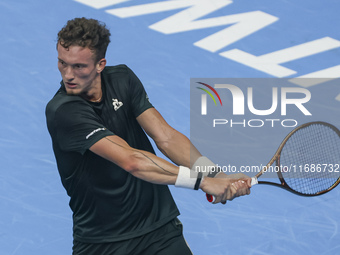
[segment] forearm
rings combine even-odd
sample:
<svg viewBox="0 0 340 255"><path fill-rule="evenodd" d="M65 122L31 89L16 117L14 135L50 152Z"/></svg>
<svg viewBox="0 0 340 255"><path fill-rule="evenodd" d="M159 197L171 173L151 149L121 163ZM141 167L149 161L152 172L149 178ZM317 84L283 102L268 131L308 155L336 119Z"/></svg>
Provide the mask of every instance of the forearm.
<svg viewBox="0 0 340 255"><path fill-rule="evenodd" d="M169 135L167 140L163 141L156 141L156 144L160 151L173 162L178 165L185 166L191 168L194 163L201 155L200 153L187 137L181 133L175 130L172 130L170 135Z"/></svg>
<svg viewBox="0 0 340 255"><path fill-rule="evenodd" d="M168 184L170 185L175 184L179 168L167 161L149 152L132 148L122 139L117 136L110 136L102 139L93 145L90 150L96 154L112 162L138 178L157 184Z"/></svg>
<svg viewBox="0 0 340 255"><path fill-rule="evenodd" d="M190 141L187 137L170 126L164 119L156 109L152 108L147 110L137 117L137 120L141 126L146 132L155 142L159 150L173 162L177 165L183 165L181 166L191 167L198 157L202 156L201 155L196 148L192 145Z"/></svg>
<svg viewBox="0 0 340 255"><path fill-rule="evenodd" d="M149 152L132 148L122 139L117 136L109 136L102 139L90 147L90 150L100 156L116 164L136 177L152 183L158 184L173 185L180 187L192 189L197 189L201 188L204 191L217 197L216 202L223 201L241 195L248 193L249 189L247 185L243 185L239 188L229 186L238 180L214 178L203 177L202 173L198 173L184 166L178 167L163 159Z"/></svg>
<svg viewBox="0 0 340 255"><path fill-rule="evenodd" d="M136 177L152 183L157 184L174 185L176 181L179 169L179 167L174 165L167 161L153 154L146 151L137 150L133 149L133 153L131 157L131 161L132 163L126 170L130 173Z"/></svg>
<svg viewBox="0 0 340 255"><path fill-rule="evenodd" d="M196 190L201 189L208 194L214 195L216 199L214 203L223 202L227 200L231 200L239 196L245 195L250 193L249 187L251 187L249 178L243 180L228 178L229 179L219 178L214 178L204 175L200 172L196 172L186 167L180 166L179 168L156 156L150 153L140 151L136 151L136 157L140 158L141 163L140 167L136 167L134 171L130 171L130 173L137 177L150 182L158 184L173 184L177 187L192 189Z"/></svg>
<svg viewBox="0 0 340 255"><path fill-rule="evenodd" d="M165 155L175 163L179 165L185 166L191 169L195 172L202 172L204 176L214 177L220 172L220 168L217 167L211 160L207 158L202 156L201 154L191 142L188 138L179 132L174 130L173 134L170 137L166 142L160 143L156 143L157 145L163 153Z"/></svg>

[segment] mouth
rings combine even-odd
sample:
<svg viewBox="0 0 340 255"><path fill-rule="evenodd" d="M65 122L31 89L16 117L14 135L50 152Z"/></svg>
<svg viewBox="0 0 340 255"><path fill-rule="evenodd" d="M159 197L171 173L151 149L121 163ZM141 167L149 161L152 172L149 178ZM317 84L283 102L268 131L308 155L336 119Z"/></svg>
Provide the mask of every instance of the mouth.
<svg viewBox="0 0 340 255"><path fill-rule="evenodd" d="M71 89L75 89L77 86L77 84L73 83L66 82L63 84L65 84L67 88Z"/></svg>

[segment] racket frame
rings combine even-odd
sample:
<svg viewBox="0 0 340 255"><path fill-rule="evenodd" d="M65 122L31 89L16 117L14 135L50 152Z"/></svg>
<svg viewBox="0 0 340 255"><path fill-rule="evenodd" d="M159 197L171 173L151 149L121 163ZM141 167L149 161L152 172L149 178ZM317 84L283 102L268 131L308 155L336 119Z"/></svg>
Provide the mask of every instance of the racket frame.
<svg viewBox="0 0 340 255"><path fill-rule="evenodd" d="M265 184L280 187L285 189L297 195L302 196L308 196L306 197L316 196L324 194L328 192L337 186L340 182L340 176L337 180L332 186L325 190L315 193L311 194L307 194L299 192L293 189L288 185L283 177L280 166L280 158L282 150L290 137L299 130L300 130L309 126L312 125L318 124L326 126L330 128L340 136L340 131L334 126L326 122L318 121L314 121L316 122L309 122L301 125L292 130L284 139L281 143L276 152L272 158L265 167L263 167L261 171L253 177L257 181L253 183L256 184ZM258 178L267 171L267 170L275 161L277 167L278 165L278 169L277 174L280 181L280 183L276 183L267 181L259 181Z"/></svg>
<svg viewBox="0 0 340 255"><path fill-rule="evenodd" d="M263 184L270 185L282 188L295 194L301 196L309 197L316 196L324 194L328 192L337 186L340 182L340 176L337 180L332 186L325 190L315 193L311 194L307 194L299 192L293 189L287 184L282 175L280 164L280 156L283 148L290 137L299 130L307 127L311 125L319 124L322 125L327 126L337 133L340 138L340 131L333 125L326 122L320 121L315 121L313 122L309 122L301 125L292 130L283 140L272 158L265 167L263 167L261 171L251 178L251 185L253 186L257 184ZM281 183L277 183L266 181L260 181L257 179L267 171L267 170L275 161L278 168L277 174ZM206 197L209 202L214 202L216 198L210 194L206 194Z"/></svg>

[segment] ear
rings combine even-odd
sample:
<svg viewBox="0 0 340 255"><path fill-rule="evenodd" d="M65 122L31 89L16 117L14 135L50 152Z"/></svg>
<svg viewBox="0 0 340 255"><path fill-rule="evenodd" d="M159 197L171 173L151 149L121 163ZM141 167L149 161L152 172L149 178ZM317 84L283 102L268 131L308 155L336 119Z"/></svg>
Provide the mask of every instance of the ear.
<svg viewBox="0 0 340 255"><path fill-rule="evenodd" d="M105 67L107 62L105 58L103 58L101 59L97 62L96 69L97 67L97 73L101 73Z"/></svg>

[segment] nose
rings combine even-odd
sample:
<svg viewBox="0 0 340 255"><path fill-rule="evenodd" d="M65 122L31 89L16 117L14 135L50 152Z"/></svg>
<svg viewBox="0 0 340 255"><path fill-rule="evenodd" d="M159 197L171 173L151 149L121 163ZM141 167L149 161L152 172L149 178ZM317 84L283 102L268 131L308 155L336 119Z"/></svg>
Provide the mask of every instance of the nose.
<svg viewBox="0 0 340 255"><path fill-rule="evenodd" d="M73 71L71 66L67 66L69 67L65 68L64 78L69 81L71 81L75 78L74 77Z"/></svg>

